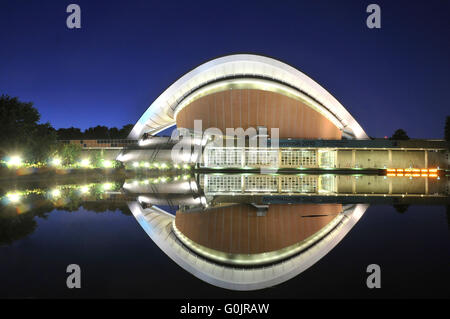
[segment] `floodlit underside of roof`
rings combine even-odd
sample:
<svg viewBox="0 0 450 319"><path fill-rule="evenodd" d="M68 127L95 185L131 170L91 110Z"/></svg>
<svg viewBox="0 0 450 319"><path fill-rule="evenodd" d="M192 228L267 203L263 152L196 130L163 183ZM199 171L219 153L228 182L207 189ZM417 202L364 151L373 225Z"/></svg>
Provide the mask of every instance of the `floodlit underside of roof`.
<svg viewBox="0 0 450 319"><path fill-rule="evenodd" d="M245 81L255 87L270 90L282 90L288 94L296 94L300 96L317 111L324 115L341 129L347 137L359 139L367 139L368 137L361 127L342 105L328 92L308 76L287 64L271 58L256 55L244 54L226 56L212 60L203 64L186 74L174 83L153 102L138 121L130 134L131 138L138 139L145 133L155 134L175 124L176 114L191 99L205 90L210 90L217 86L230 85Z"/></svg>
<svg viewBox="0 0 450 319"><path fill-rule="evenodd" d="M200 279L213 285L232 290L241 290L245 291L262 289L282 283L296 276L313 265L337 245L363 215L369 205L358 204L342 213L342 219L336 227L305 251L283 261L257 268L239 268L217 263L200 257L193 251L180 242L172 228L174 217L163 210L154 207L143 209L138 202L129 202L129 208L140 224L157 246L181 267Z"/></svg>

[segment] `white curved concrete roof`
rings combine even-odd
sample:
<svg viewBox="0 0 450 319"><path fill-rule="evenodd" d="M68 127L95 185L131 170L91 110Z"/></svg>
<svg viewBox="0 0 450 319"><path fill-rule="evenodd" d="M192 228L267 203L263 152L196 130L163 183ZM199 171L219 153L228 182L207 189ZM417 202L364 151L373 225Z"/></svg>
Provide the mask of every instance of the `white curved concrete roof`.
<svg viewBox="0 0 450 319"><path fill-rule="evenodd" d="M183 99L198 89L217 80L234 77L247 77L269 79L300 91L307 97L317 103L316 107L321 108L324 114L329 113L335 118L333 122L340 123L339 128L348 135L357 139L368 139L367 135L361 127L340 102L321 86L305 74L287 64L269 57L249 54L236 54L222 57L209 61L197 67L180 78L167 89L151 104L138 121L131 132L129 138L138 139L145 133L155 134L175 124L175 114L177 107Z"/></svg>
<svg viewBox="0 0 450 319"><path fill-rule="evenodd" d="M127 204L141 226L158 247L181 267L198 278L208 283L225 289L246 291L267 288L284 282L298 275L313 265L323 257L340 242L363 215L368 206L364 204L358 204L348 208L343 213L344 217L335 228L319 240L311 247L291 258L272 264L256 268L242 268L218 263L201 257L181 243L174 233L172 225L174 221L174 216L156 207L143 209L138 202L131 202Z"/></svg>

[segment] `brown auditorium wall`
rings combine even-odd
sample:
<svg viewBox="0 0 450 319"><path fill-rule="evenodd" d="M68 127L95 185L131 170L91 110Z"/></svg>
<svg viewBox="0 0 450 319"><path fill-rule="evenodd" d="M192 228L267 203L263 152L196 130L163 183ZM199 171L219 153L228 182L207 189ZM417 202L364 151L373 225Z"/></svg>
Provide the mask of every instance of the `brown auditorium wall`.
<svg viewBox="0 0 450 319"><path fill-rule="evenodd" d="M214 209L205 212L185 213L178 211L176 214L175 223L178 229L191 240L203 246L220 251L233 254L253 254L274 251L284 248L299 242L316 233L334 219L342 209L342 204L320 204L280 205L269 205L269 210L265 216L257 216L255 208L248 205L237 205Z"/></svg>
<svg viewBox="0 0 450 319"><path fill-rule="evenodd" d="M203 130L209 127L216 127L226 134L226 128L244 128L262 126L267 126L269 135L271 128L279 128L280 138L296 138L315 139L319 138L326 139L341 139L341 132L334 124L321 114L299 100L277 93L253 89L233 89L215 93L199 98L181 110L177 115L176 119L177 127L194 129L194 120L202 120L202 126Z"/></svg>

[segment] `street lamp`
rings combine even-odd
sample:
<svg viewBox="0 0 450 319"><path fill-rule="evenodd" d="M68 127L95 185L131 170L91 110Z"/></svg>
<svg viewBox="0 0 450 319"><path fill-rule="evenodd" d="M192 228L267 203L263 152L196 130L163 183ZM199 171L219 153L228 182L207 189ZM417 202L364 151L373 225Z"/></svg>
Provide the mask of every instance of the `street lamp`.
<svg viewBox="0 0 450 319"><path fill-rule="evenodd" d="M87 158L85 158L81 160L80 165L83 167L88 167L90 164L90 160Z"/></svg>
<svg viewBox="0 0 450 319"><path fill-rule="evenodd" d="M22 160L20 156L11 156L7 162L8 166L17 166L17 167L22 165Z"/></svg>
<svg viewBox="0 0 450 319"><path fill-rule="evenodd" d="M103 162L103 166L106 168L110 168L114 165L113 164L111 160L104 160Z"/></svg>

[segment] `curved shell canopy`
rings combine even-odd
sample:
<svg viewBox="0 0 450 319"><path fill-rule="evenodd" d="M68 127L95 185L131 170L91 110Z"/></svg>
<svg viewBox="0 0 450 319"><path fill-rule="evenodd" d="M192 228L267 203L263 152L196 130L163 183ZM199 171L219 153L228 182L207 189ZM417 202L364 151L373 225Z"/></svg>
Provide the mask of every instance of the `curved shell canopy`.
<svg viewBox="0 0 450 319"><path fill-rule="evenodd" d="M337 126L347 138L368 139L367 135L361 127L342 104L320 85L305 74L285 63L268 57L248 54L236 54L222 57L209 61L197 67L180 78L167 89L151 104L138 121L130 134L130 138L138 139L145 133L155 134L171 126L176 124L176 115L191 97L211 84L233 80L244 79L251 82L253 78L256 86L263 81L268 81L284 87L304 97L314 108Z"/></svg>

